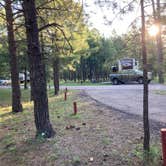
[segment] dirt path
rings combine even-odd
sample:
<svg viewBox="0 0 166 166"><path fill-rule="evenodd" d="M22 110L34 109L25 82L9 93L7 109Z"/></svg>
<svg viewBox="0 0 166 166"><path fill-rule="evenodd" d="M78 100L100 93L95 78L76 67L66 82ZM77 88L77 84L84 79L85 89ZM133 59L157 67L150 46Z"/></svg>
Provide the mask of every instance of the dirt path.
<svg viewBox="0 0 166 166"><path fill-rule="evenodd" d="M77 165L100 166L135 166L140 165L142 161L140 159L136 154L137 153L136 149L140 149L138 151L139 154L142 149L140 148L143 141L142 119L141 117L127 114L111 110L107 107L93 100L83 92L78 95L81 99L79 102L87 103L80 108L81 112L81 116L83 116L83 121L86 125L84 126L80 123L76 124L81 128L78 131L73 129L65 136L63 138L58 144L59 148L63 146L64 148L61 153L64 154L59 161L59 165L70 165L72 160L73 165ZM152 127L151 132L152 144L159 144L159 130L161 125L154 122L151 122ZM159 166L159 160L157 163L153 163L153 166ZM74 124L71 121L70 124Z"/></svg>

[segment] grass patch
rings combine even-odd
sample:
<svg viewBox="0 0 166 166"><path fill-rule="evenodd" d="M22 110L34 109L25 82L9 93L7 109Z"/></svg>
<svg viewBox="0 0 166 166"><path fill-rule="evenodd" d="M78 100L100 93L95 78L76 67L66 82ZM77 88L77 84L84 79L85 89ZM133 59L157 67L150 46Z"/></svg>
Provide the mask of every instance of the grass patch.
<svg viewBox="0 0 166 166"><path fill-rule="evenodd" d="M1 89L0 87L0 107L11 106L11 89ZM22 102L26 102L26 103L30 101L30 89L26 89L25 91L25 89L21 89L21 100ZM55 96L54 95L54 90L52 89L51 88L48 92L48 96L51 97ZM60 93L62 93L61 91Z"/></svg>
<svg viewBox="0 0 166 166"><path fill-rule="evenodd" d="M5 106L11 104L11 89L0 89L0 106Z"/></svg>
<svg viewBox="0 0 166 166"><path fill-rule="evenodd" d="M106 145L110 145L111 143L111 141L109 137L104 137L102 141L103 144Z"/></svg>
<svg viewBox="0 0 166 166"><path fill-rule="evenodd" d="M54 138L47 140L42 137L35 138L36 131L34 121L33 106L32 102L29 102L29 93L27 89L27 91L23 91L24 99L23 105L24 109L23 113L13 114L11 112L11 106L7 106L7 104L10 104L10 89L4 89L2 94L5 94L5 99L3 104L2 100L1 102L5 107L0 106L0 124L1 122L0 131L0 161L3 161L2 165L27 165L24 163L30 163L31 160L39 160L33 157L37 154L41 154L36 157L45 160L49 163L53 163L58 158L59 154L58 148L57 148L56 144L60 136L64 135L69 131L65 129L66 126L81 120L81 115L79 114L72 116L71 115L73 112L73 101L75 101L75 97L76 91L68 91L68 97L66 101L64 101L64 95L62 90L58 96L53 96L53 90L49 91L49 106L50 117L53 127L58 134ZM49 153L49 156L45 155ZM40 163L39 161L39 165L43 165Z"/></svg>
<svg viewBox="0 0 166 166"><path fill-rule="evenodd" d="M161 159L161 148L160 150L159 145L151 145L149 153L148 152L149 161L146 161L148 165L149 166L157 166L161 164L162 166ZM138 144L135 149L134 151L134 155L137 156L135 157L142 161L144 160L144 155L145 155L143 151L143 146L142 144Z"/></svg>
<svg viewBox="0 0 166 166"><path fill-rule="evenodd" d="M155 90L154 93L160 95L166 95L166 90Z"/></svg>
<svg viewBox="0 0 166 166"><path fill-rule="evenodd" d="M13 90L9 89L1 89L0 87L0 106L10 106L11 104L11 91ZM22 88L21 92L22 96L21 100L23 101L21 102L26 102L30 100L30 90L23 90Z"/></svg>
<svg viewBox="0 0 166 166"><path fill-rule="evenodd" d="M76 81L78 82L71 81L67 80L69 81L64 82L66 81L60 81L60 85L63 86L100 86L107 85L111 85L111 82L95 82L95 83L88 81L83 82L79 81L81 82ZM53 86L53 82L52 81L48 84L51 86Z"/></svg>

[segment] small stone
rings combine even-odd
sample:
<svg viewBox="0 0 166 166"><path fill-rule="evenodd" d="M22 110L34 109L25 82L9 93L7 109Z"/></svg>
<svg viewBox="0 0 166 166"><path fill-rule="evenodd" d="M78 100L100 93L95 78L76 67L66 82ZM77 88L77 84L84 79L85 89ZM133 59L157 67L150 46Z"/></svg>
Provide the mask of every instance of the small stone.
<svg viewBox="0 0 166 166"><path fill-rule="evenodd" d="M74 125L70 125L71 130L72 129L76 127Z"/></svg>
<svg viewBox="0 0 166 166"><path fill-rule="evenodd" d="M90 157L89 161L92 162L94 161L93 157Z"/></svg>
<svg viewBox="0 0 166 166"><path fill-rule="evenodd" d="M107 154L102 155L106 158L107 157L109 157L109 155Z"/></svg>
<svg viewBox="0 0 166 166"><path fill-rule="evenodd" d="M85 126L86 124L87 123L83 123L81 124Z"/></svg>
<svg viewBox="0 0 166 166"><path fill-rule="evenodd" d="M80 130L80 127L77 127L76 130Z"/></svg>
<svg viewBox="0 0 166 166"><path fill-rule="evenodd" d="M70 126L66 126L66 130L70 129Z"/></svg>
<svg viewBox="0 0 166 166"><path fill-rule="evenodd" d="M60 118L60 116L57 116L57 118Z"/></svg>

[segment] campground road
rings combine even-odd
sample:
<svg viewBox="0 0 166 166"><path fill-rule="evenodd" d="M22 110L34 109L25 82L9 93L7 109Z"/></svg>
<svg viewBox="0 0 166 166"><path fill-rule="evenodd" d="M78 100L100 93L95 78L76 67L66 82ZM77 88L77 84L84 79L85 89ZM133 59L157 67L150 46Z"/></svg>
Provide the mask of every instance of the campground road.
<svg viewBox="0 0 166 166"><path fill-rule="evenodd" d="M100 102L117 110L132 114L141 115L142 117L143 111L143 85L134 84L130 85L118 85L112 86L114 85L92 86L77 86L71 87L73 86L67 87L70 89L74 89L83 90L92 98ZM149 87L149 113L150 119L166 123L166 87L165 85L155 84L150 84Z"/></svg>
<svg viewBox="0 0 166 166"><path fill-rule="evenodd" d="M109 85L89 86L62 86L59 88L63 89L67 87L69 89L83 90L92 98L102 103L115 109L115 110L119 110L127 113L139 115L143 116L143 85L135 84L125 84L123 85ZM166 123L166 85L154 84L150 84L149 87L149 117L154 120ZM0 88L11 88L10 86L6 87L4 86L0 86Z"/></svg>

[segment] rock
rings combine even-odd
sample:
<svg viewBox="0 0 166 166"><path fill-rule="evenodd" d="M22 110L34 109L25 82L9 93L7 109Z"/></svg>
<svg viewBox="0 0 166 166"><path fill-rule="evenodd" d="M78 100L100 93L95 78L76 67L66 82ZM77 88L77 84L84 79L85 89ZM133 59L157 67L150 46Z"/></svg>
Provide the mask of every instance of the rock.
<svg viewBox="0 0 166 166"><path fill-rule="evenodd" d="M70 126L66 126L66 130L70 129Z"/></svg>
<svg viewBox="0 0 166 166"><path fill-rule="evenodd" d="M74 125L70 125L70 129L72 129L76 127Z"/></svg>
<svg viewBox="0 0 166 166"><path fill-rule="evenodd" d="M109 157L109 155L107 154L102 155L106 158L107 157Z"/></svg>
<svg viewBox="0 0 166 166"><path fill-rule="evenodd" d="M76 130L80 130L80 127L77 127Z"/></svg>
<svg viewBox="0 0 166 166"><path fill-rule="evenodd" d="M85 126L86 124L87 123L83 123L81 124Z"/></svg>

